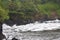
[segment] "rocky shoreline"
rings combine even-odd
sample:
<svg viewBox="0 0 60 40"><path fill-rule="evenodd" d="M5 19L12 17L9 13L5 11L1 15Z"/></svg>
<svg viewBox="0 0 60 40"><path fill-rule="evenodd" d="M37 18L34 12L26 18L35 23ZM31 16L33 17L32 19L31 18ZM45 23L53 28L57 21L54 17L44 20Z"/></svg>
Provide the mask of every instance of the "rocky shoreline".
<svg viewBox="0 0 60 40"><path fill-rule="evenodd" d="M23 25L31 23L33 23L36 21L30 20L32 21L22 20L17 21L19 20L13 21L10 19L11 20L7 20L3 23L5 23L10 26L13 26L14 24L19 25ZM60 32L60 29L56 29L58 30L45 30L41 32ZM42 21L38 21L42 23L43 22L48 20L40 20ZM34 33L37 33L37 31L34 31ZM5 38L4 34L2 38ZM27 31L27 32L31 32L32 31ZM52 20L54 19L49 19ZM22 33L24 33L23 31ZM25 33L26 33L26 32L25 32Z"/></svg>

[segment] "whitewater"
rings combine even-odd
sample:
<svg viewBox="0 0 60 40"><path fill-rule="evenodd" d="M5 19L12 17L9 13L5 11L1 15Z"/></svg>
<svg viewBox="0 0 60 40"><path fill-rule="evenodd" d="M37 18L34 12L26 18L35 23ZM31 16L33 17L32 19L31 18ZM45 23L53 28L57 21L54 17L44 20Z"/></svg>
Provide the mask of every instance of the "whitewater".
<svg viewBox="0 0 60 40"><path fill-rule="evenodd" d="M16 24L12 26L9 26L5 24L2 25L4 30L6 28L7 29L8 28L12 29L13 28L17 30L18 32L18 30L25 31L38 31L49 30L53 30L60 29L60 23L58 23L58 21L60 22L60 20L57 20L58 19L51 21L46 21L42 23L40 23L37 21L34 23L32 23L24 25L16 26Z"/></svg>
<svg viewBox="0 0 60 40"><path fill-rule="evenodd" d="M32 23L24 25L16 26L16 24L12 26L6 25L8 24L4 24L2 25L3 29L3 32L2 32L6 37L7 39L9 35L10 36L11 34L11 38L9 37L11 39L17 35L13 35L16 34L18 34L19 32L19 35L23 33L20 33L21 32L33 31L31 32L36 31L34 32L38 31L51 30L55 30L60 29L60 20L56 19L57 20L45 21L42 23L41 23L37 21L34 23ZM20 38L20 40L24 40L22 39ZM40 38L39 40L41 40ZM29 35L29 34L28 33L28 35ZM10 39L8 39L8 40L9 40ZM27 40L27 39L26 38L26 40ZM29 39L28 38L28 40L29 40ZM31 39L30 38L30 40L31 40ZM34 39L33 38L33 40L34 40ZM37 40L37 39L36 38L36 40Z"/></svg>

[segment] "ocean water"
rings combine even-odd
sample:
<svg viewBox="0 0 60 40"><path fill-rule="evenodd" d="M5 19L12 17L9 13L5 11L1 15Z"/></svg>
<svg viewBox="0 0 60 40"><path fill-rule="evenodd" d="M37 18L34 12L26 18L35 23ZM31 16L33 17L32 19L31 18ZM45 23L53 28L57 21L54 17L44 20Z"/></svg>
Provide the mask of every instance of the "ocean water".
<svg viewBox="0 0 60 40"><path fill-rule="evenodd" d="M2 32L6 37L7 40L12 40L13 37L14 39L14 37L19 40L60 40L60 20L56 19L57 20L50 21L46 21L42 23L37 22L37 21L34 23L32 23L24 25L16 26L16 24L11 27L11 26L5 24L1 25L3 26L3 32ZM58 29L59 29L59 30L58 31Z"/></svg>

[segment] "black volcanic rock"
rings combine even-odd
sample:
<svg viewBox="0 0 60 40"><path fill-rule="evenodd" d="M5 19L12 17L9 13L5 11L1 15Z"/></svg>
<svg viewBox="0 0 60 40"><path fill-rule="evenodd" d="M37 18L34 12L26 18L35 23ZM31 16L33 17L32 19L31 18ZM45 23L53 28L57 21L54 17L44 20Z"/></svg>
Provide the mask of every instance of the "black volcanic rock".
<svg viewBox="0 0 60 40"><path fill-rule="evenodd" d="M17 40L19 39L13 38L11 39L13 40Z"/></svg>
<svg viewBox="0 0 60 40"><path fill-rule="evenodd" d="M10 26L13 26L14 24L15 23L11 20L6 20L4 23Z"/></svg>

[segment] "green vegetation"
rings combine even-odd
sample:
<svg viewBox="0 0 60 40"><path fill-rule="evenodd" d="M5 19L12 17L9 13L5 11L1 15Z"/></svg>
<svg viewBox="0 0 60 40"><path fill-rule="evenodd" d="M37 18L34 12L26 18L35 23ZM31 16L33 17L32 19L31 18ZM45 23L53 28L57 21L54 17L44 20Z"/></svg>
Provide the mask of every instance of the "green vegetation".
<svg viewBox="0 0 60 40"><path fill-rule="evenodd" d="M3 25L4 21L8 20L11 20L15 23L17 23L17 21L19 25L24 23L29 22L31 22L31 20L34 21L40 20L40 18L43 22L44 19L54 19L59 18L60 20L60 0L0 0L0 35L3 35L1 34L2 32L2 23ZM1 40L2 36L0 36L1 37L0 40ZM9 23L12 24L14 23ZM12 21L10 21L10 22L11 22ZM8 24L8 23L7 22L7 24ZM19 23L20 23L21 24L19 24Z"/></svg>
<svg viewBox="0 0 60 40"><path fill-rule="evenodd" d="M27 19L33 19L34 20L42 17L43 15L44 17L44 14L48 15L48 17L50 17L52 12L54 12L58 14L59 17L60 15L60 0L0 0L0 22L4 22L2 21L9 19L11 17L7 14L19 14L20 15L19 18L22 19L26 20Z"/></svg>
<svg viewBox="0 0 60 40"><path fill-rule="evenodd" d="M8 11L9 13L8 9L5 9L3 5L1 0L0 1L0 22L2 22L10 17L8 17Z"/></svg>

